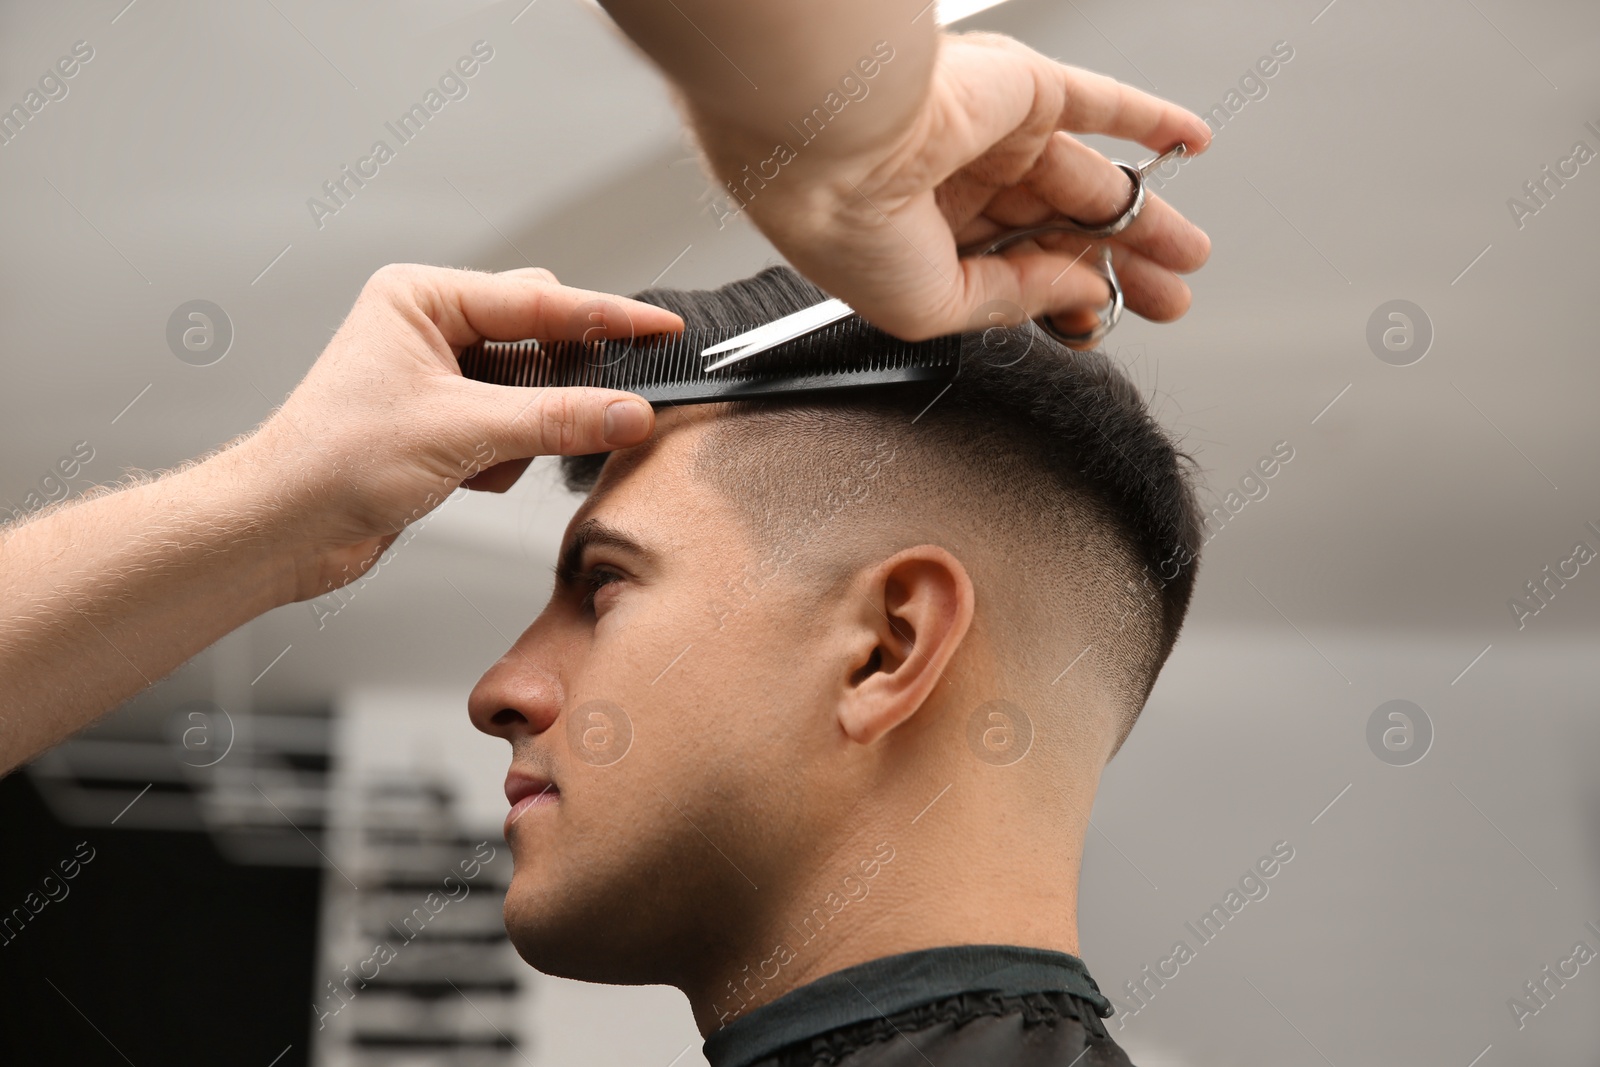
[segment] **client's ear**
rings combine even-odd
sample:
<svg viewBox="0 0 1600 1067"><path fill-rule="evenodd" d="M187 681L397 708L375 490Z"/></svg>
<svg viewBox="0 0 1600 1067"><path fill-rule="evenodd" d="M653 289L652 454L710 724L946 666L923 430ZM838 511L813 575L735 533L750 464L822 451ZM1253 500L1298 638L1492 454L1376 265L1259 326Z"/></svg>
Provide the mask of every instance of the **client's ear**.
<svg viewBox="0 0 1600 1067"><path fill-rule="evenodd" d="M851 672L839 704L839 720L848 737L868 745L910 718L934 692L970 626L975 608L975 590L965 566L945 548L927 544L901 550L858 577L856 589L864 594L846 608L851 627Z"/></svg>

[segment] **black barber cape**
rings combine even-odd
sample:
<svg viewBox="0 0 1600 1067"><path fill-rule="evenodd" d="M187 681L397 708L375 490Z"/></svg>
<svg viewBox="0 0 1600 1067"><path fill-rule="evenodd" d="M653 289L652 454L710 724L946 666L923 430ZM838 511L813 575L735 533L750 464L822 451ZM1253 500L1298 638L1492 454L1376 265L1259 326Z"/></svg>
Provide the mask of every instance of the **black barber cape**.
<svg viewBox="0 0 1600 1067"><path fill-rule="evenodd" d="M878 959L827 975L730 1021L707 1038L703 1052L712 1067L924 1067L929 1062L944 1067L1132 1067L1126 1055L1108 1034L1101 1020L1113 1011L1078 957L1050 950L1006 945L968 945L921 950Z"/></svg>

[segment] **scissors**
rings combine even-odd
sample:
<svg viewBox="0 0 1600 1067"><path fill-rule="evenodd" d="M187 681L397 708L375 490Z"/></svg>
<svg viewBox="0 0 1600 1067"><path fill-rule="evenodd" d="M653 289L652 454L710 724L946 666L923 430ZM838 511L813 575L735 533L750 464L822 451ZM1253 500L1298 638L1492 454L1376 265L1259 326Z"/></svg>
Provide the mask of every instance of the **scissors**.
<svg viewBox="0 0 1600 1067"><path fill-rule="evenodd" d="M1111 160L1131 181L1134 191L1126 208L1108 223L1093 225L1065 216L1037 226L1007 230L993 238L957 249L959 256L992 255L1018 242L1053 233L1070 233L1100 241L1120 233L1137 218L1146 201L1145 180L1148 173L1172 159L1183 157L1188 149L1182 142L1139 166L1120 160ZM708 373L816 331L857 313L840 299L829 299L704 349L701 357L723 356L702 368ZM1056 329L1048 314L1033 320L1056 340L1068 345L1093 345L1103 338L1119 321L1124 305L1122 288L1114 270L1108 245L1101 245L1095 266L1111 287L1111 298L1097 311L1098 323L1089 331L1073 334Z"/></svg>

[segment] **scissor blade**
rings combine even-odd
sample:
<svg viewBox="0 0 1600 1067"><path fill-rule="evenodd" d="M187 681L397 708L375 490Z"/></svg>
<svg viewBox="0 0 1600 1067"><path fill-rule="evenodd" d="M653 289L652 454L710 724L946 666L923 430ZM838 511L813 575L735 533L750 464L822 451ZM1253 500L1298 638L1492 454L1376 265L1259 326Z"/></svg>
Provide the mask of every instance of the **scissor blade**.
<svg viewBox="0 0 1600 1067"><path fill-rule="evenodd" d="M706 348L701 352L702 358L738 349L735 355L704 369L711 370L745 356L754 354L808 333L853 314L853 310L840 300L830 299Z"/></svg>
<svg viewBox="0 0 1600 1067"><path fill-rule="evenodd" d="M830 299L757 327L751 330L704 349L701 355L708 356L762 342L769 336L780 335L787 338L794 337L849 313L848 307L840 300Z"/></svg>

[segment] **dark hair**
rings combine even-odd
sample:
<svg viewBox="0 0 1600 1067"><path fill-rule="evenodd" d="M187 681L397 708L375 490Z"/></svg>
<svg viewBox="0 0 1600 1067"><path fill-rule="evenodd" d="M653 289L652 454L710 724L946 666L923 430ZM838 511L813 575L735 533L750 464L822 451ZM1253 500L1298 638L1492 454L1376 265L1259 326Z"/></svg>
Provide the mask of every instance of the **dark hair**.
<svg viewBox="0 0 1600 1067"><path fill-rule="evenodd" d="M960 467L992 498L1014 501L1036 539L1045 528L1051 561L1094 573L1079 577L1079 597L1091 597L1105 614L1123 608L1115 636L1098 616L1090 633L1106 630L1105 642L1119 647L1120 693L1128 710L1124 737L1175 642L1191 597L1203 533L1193 486L1194 464L1152 417L1138 388L1104 352L1073 352L1026 323L963 335L961 372L948 389L923 383L872 387L792 400L742 401L722 406L730 415L804 411L809 434L786 433L771 449L804 450L807 470L832 446L831 428L891 418L903 426L914 418L914 438L931 446L936 464ZM766 322L822 300L827 295L787 267L775 267L712 291L646 290L633 298L678 312L689 327L740 326ZM606 454L561 459L564 484L583 493L594 486ZM1131 613L1137 620L1130 635L1126 623Z"/></svg>

